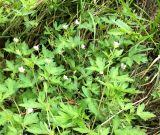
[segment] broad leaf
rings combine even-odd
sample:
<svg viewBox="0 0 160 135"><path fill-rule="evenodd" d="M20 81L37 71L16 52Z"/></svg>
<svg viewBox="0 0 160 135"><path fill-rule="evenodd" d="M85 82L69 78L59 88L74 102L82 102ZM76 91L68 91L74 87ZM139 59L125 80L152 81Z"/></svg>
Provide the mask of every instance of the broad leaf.
<svg viewBox="0 0 160 135"><path fill-rule="evenodd" d="M154 114L150 112L144 111L145 106L146 105L142 104L138 106L137 111L137 115L145 121L150 119L156 116Z"/></svg>
<svg viewBox="0 0 160 135"><path fill-rule="evenodd" d="M33 113L29 114L26 114L24 118L23 124L26 126L26 125L30 125L36 123L38 123L39 120L37 116L37 113Z"/></svg>

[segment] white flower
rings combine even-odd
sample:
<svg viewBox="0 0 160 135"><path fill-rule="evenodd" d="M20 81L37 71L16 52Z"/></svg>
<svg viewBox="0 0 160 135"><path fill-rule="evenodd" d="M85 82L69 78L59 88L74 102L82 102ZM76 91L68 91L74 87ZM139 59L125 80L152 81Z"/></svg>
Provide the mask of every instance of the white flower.
<svg viewBox="0 0 160 135"><path fill-rule="evenodd" d="M24 73L25 69L22 65L21 67L18 68L19 72Z"/></svg>
<svg viewBox="0 0 160 135"><path fill-rule="evenodd" d="M35 45L37 46L33 46L33 49L37 51L39 50L39 45Z"/></svg>
<svg viewBox="0 0 160 135"><path fill-rule="evenodd" d="M28 114L34 112L33 108L29 108L26 110L26 114Z"/></svg>
<svg viewBox="0 0 160 135"><path fill-rule="evenodd" d="M121 69L124 70L126 69L126 65L123 63L121 63Z"/></svg>
<svg viewBox="0 0 160 135"><path fill-rule="evenodd" d="M83 43L81 46L82 49L85 49L86 47Z"/></svg>
<svg viewBox="0 0 160 135"><path fill-rule="evenodd" d="M74 23L77 25L81 24L80 23L77 18Z"/></svg>
<svg viewBox="0 0 160 135"><path fill-rule="evenodd" d="M61 27L66 30L68 27L69 26L65 24Z"/></svg>
<svg viewBox="0 0 160 135"><path fill-rule="evenodd" d="M13 41L16 43L20 42L19 41L19 39L17 38L13 38Z"/></svg>
<svg viewBox="0 0 160 135"><path fill-rule="evenodd" d="M102 75L105 73L102 71L98 72Z"/></svg>
<svg viewBox="0 0 160 135"><path fill-rule="evenodd" d="M52 60L47 58L46 60L45 58L45 62L48 64L49 64L53 61Z"/></svg>
<svg viewBox="0 0 160 135"><path fill-rule="evenodd" d="M120 45L120 43L115 41L114 42L113 44L114 48L118 48Z"/></svg>
<svg viewBox="0 0 160 135"><path fill-rule="evenodd" d="M63 77L64 80L68 80L68 78L65 74Z"/></svg>

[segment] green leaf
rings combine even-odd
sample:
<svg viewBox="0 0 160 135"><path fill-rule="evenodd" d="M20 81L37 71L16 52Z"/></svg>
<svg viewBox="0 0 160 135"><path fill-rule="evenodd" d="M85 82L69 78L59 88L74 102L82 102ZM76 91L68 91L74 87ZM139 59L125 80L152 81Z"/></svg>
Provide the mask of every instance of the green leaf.
<svg viewBox="0 0 160 135"><path fill-rule="evenodd" d="M124 108L124 110L133 109L134 109L134 107L132 103L127 103Z"/></svg>
<svg viewBox="0 0 160 135"><path fill-rule="evenodd" d="M21 116L17 114L14 114L13 116L13 120L17 122L19 124L21 124L23 120Z"/></svg>
<svg viewBox="0 0 160 135"><path fill-rule="evenodd" d="M37 113L33 113L25 115L23 123L25 126L28 125L35 124L33 123L38 123L39 120L37 116L39 114Z"/></svg>
<svg viewBox="0 0 160 135"><path fill-rule="evenodd" d="M146 51L151 50L151 48L147 48L147 49L142 46L134 45L136 46L131 47L129 50L128 56L123 58L122 57L122 62L125 63L131 67L135 61L138 65L139 64L147 62L147 58L145 53L142 52Z"/></svg>
<svg viewBox="0 0 160 135"><path fill-rule="evenodd" d="M4 49L5 51L11 53L15 53L14 43L9 43L7 40L6 47Z"/></svg>
<svg viewBox="0 0 160 135"><path fill-rule="evenodd" d="M132 32L132 30L126 23L119 19L115 21L114 22L114 23L126 32L128 33Z"/></svg>
<svg viewBox="0 0 160 135"><path fill-rule="evenodd" d="M129 74L123 75L119 75L119 68L117 67L112 67L110 71L110 75L109 75L111 79L111 81L115 82L113 81L122 82L124 83L125 82L131 82L134 80L132 79L127 75Z"/></svg>
<svg viewBox="0 0 160 135"><path fill-rule="evenodd" d="M12 61L8 61L7 59L6 64L7 68L3 69L6 71L10 71L14 72L16 70L15 67L14 62Z"/></svg>
<svg viewBox="0 0 160 135"><path fill-rule="evenodd" d="M89 91L86 87L82 86L82 90L85 96L87 97L91 97L91 93Z"/></svg>
<svg viewBox="0 0 160 135"><path fill-rule="evenodd" d="M7 135L17 135L18 133L18 132L16 128L17 127L9 126L8 129Z"/></svg>
<svg viewBox="0 0 160 135"><path fill-rule="evenodd" d="M38 124L33 124L27 128L27 131L34 134L48 134L49 129L48 129L46 124L43 124L42 122Z"/></svg>
<svg viewBox="0 0 160 135"><path fill-rule="evenodd" d="M100 57L96 57L96 64L99 70L99 71L103 71L105 68L105 64L106 60Z"/></svg>
<svg viewBox="0 0 160 135"><path fill-rule="evenodd" d="M145 106L146 105L142 104L138 106L137 111L137 115L145 121L150 119L156 116L153 114L154 113L144 111Z"/></svg>
<svg viewBox="0 0 160 135"><path fill-rule="evenodd" d="M7 122L12 120L13 118L13 113L9 110L5 110L1 112L0 113L0 125L3 125Z"/></svg>
<svg viewBox="0 0 160 135"><path fill-rule="evenodd" d="M131 67L133 64L133 60L129 57L124 57L123 59L122 57L122 62L126 63L127 65Z"/></svg>
<svg viewBox="0 0 160 135"><path fill-rule="evenodd" d="M115 135L146 135L146 133L142 130L138 129L140 128L135 128L127 127L123 129L118 129L114 130Z"/></svg>
<svg viewBox="0 0 160 135"><path fill-rule="evenodd" d="M109 29L108 34L116 36L120 35L118 36L126 34L126 31L122 30L124 29L119 28L115 28L110 30Z"/></svg>
<svg viewBox="0 0 160 135"><path fill-rule="evenodd" d="M27 58L23 58L24 64L32 69L34 68L34 62L30 61L32 60L28 58L27 60Z"/></svg>
<svg viewBox="0 0 160 135"><path fill-rule="evenodd" d="M5 24L6 23L8 19L6 15L3 15L3 9L5 8L0 8L0 24Z"/></svg>
<svg viewBox="0 0 160 135"><path fill-rule="evenodd" d="M113 58L117 58L121 56L123 51L121 48L121 50L117 50L117 48L114 52L113 56L115 57Z"/></svg>
<svg viewBox="0 0 160 135"><path fill-rule="evenodd" d="M80 133L89 133L91 131L87 128L74 128L72 129Z"/></svg>
<svg viewBox="0 0 160 135"><path fill-rule="evenodd" d="M98 105L95 100L91 98L87 98L86 101L86 102L88 105L89 110L97 116L98 116L99 112L98 109Z"/></svg>
<svg viewBox="0 0 160 135"><path fill-rule="evenodd" d="M106 61L104 58L100 57L96 57L96 61L95 61L92 59L90 59L91 66L86 69L93 71L102 72L103 72L106 67L106 63L105 65Z"/></svg>
<svg viewBox="0 0 160 135"><path fill-rule="evenodd" d="M45 46L42 46L42 53L44 58L52 58L50 59L55 58L52 56L54 56L52 51L48 50Z"/></svg>
<svg viewBox="0 0 160 135"><path fill-rule="evenodd" d="M80 29L86 29L92 32L94 32L94 31L92 23L89 23L85 22L79 25L81 26L77 27Z"/></svg>
<svg viewBox="0 0 160 135"><path fill-rule="evenodd" d="M64 131L60 134L63 135L70 135L70 131ZM53 135L54 135L54 134L53 133Z"/></svg>
<svg viewBox="0 0 160 135"><path fill-rule="evenodd" d="M99 128L99 135L108 135L109 133L110 128L101 128L103 127Z"/></svg>
<svg viewBox="0 0 160 135"><path fill-rule="evenodd" d="M34 81L31 75L28 74L24 75L25 74L21 74L19 75L19 79L18 84L19 82L18 87L21 88L33 87L34 83Z"/></svg>
<svg viewBox="0 0 160 135"><path fill-rule="evenodd" d="M35 100L29 100L24 103L19 105L26 108L33 108L42 109L43 107L43 105L39 103L34 101Z"/></svg>
<svg viewBox="0 0 160 135"><path fill-rule="evenodd" d="M15 94L18 89L17 82L16 81L9 78L5 81L6 90L4 94L3 95L3 99L5 99L9 97L13 94Z"/></svg>
<svg viewBox="0 0 160 135"><path fill-rule="evenodd" d="M114 130L118 129L121 123L120 119L117 117L115 117L112 121L113 128Z"/></svg>
<svg viewBox="0 0 160 135"><path fill-rule="evenodd" d="M61 75L64 71L64 70L63 66L57 67L56 68L55 64L48 64L50 65L45 65L45 69L49 74L56 75ZM52 67L52 68L51 69L51 67Z"/></svg>
<svg viewBox="0 0 160 135"><path fill-rule="evenodd" d="M135 94L140 93L140 91L133 88L127 88L123 89L118 89L121 91L126 93Z"/></svg>
<svg viewBox="0 0 160 135"><path fill-rule="evenodd" d="M25 55L30 55L32 52L32 50L30 50L28 44L27 44L24 42L22 43L18 46L17 46L20 51L22 54L22 55L27 56Z"/></svg>

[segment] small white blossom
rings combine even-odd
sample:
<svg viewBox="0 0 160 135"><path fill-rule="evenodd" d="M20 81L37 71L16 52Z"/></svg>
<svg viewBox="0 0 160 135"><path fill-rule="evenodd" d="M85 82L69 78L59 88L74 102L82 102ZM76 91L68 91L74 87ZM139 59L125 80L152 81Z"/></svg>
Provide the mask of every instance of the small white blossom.
<svg viewBox="0 0 160 135"><path fill-rule="evenodd" d="M25 69L22 65L21 67L18 68L19 72L24 73Z"/></svg>
<svg viewBox="0 0 160 135"><path fill-rule="evenodd" d="M126 65L123 63L121 63L121 69L124 70L126 69Z"/></svg>
<svg viewBox="0 0 160 135"><path fill-rule="evenodd" d="M120 43L115 41L113 44L114 48L118 48L120 45Z"/></svg>
<svg viewBox="0 0 160 135"><path fill-rule="evenodd" d="M48 64L49 64L53 61L52 60L47 58L46 60L45 58L45 62Z"/></svg>
<svg viewBox="0 0 160 135"><path fill-rule="evenodd" d="M14 38L13 40L16 44L17 42L18 44L19 40L18 38Z"/></svg>
<svg viewBox="0 0 160 135"><path fill-rule="evenodd" d="M80 23L77 18L74 23L77 25L81 24Z"/></svg>
<svg viewBox="0 0 160 135"><path fill-rule="evenodd" d="M34 112L33 108L29 108L26 110L26 114L28 114Z"/></svg>
<svg viewBox="0 0 160 135"><path fill-rule="evenodd" d="M61 27L66 30L68 27L69 26L65 24Z"/></svg>
<svg viewBox="0 0 160 135"><path fill-rule="evenodd" d="M98 72L102 75L105 73L102 71Z"/></svg>
<svg viewBox="0 0 160 135"><path fill-rule="evenodd" d="M68 78L65 74L63 77L64 80L68 80Z"/></svg>
<svg viewBox="0 0 160 135"><path fill-rule="evenodd" d="M39 45L35 45L37 46L33 46L33 49L37 51L39 50Z"/></svg>
<svg viewBox="0 0 160 135"><path fill-rule="evenodd" d="M81 46L82 49L85 49L86 47L83 43Z"/></svg>

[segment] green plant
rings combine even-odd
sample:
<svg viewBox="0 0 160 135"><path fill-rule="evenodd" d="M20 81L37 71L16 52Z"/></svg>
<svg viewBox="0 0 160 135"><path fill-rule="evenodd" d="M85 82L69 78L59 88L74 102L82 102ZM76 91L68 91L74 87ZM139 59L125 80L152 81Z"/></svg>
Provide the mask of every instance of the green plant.
<svg viewBox="0 0 160 135"><path fill-rule="evenodd" d="M138 87L146 78L142 79L151 69L157 71L156 76L158 79L159 73L158 67L152 67L158 60L148 65L153 60L150 54L154 50L158 54L158 48L159 44L154 41L154 34L147 31L148 24L149 20L135 14L130 7L131 0L128 4L121 0L112 2L83 0L77 1L43 0L39 1L33 0L21 0L17 1L11 0L6 1L2 0L0 4L4 6L0 8L0 29L1 37L6 39L5 46L1 51L1 55L2 63L0 71L0 133L6 135L32 134L65 135L78 134L101 135L113 134L118 135L143 135L147 134L147 130L140 124L153 119L157 116L148 110L146 101L152 92L153 97L157 99L157 89L153 93L151 88L147 94L143 87ZM143 74L140 83L136 83L139 78L136 73L141 71ZM155 45L149 47L145 44L150 41Z"/></svg>

